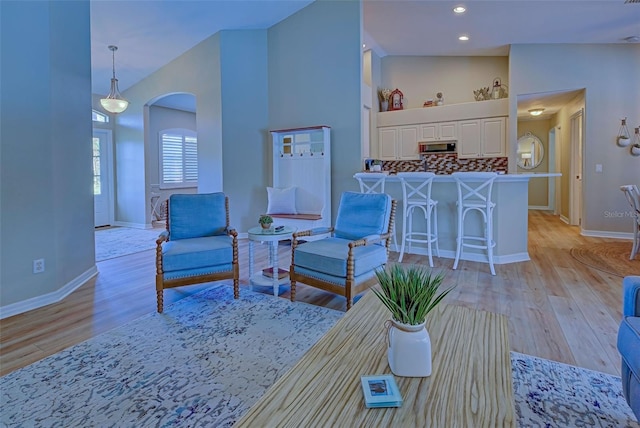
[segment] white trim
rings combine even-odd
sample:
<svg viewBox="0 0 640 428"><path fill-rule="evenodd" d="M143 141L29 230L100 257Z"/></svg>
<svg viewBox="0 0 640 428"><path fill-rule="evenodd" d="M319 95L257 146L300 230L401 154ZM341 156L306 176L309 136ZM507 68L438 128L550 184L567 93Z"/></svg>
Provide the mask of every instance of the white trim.
<svg viewBox="0 0 640 428"><path fill-rule="evenodd" d="M592 237L609 238L616 239L633 240L633 233L621 232L602 231L596 230L581 230L581 235L586 236Z"/></svg>
<svg viewBox="0 0 640 428"><path fill-rule="evenodd" d="M569 224L569 219L565 216L564 215L560 215L560 220L564 222L565 224L569 225L570 223Z"/></svg>
<svg viewBox="0 0 640 428"><path fill-rule="evenodd" d="M532 210L541 210L550 211L551 209L551 207L547 205L548 206L533 206L531 205L527 207L529 208L527 209Z"/></svg>
<svg viewBox="0 0 640 428"><path fill-rule="evenodd" d="M115 221L117 222L114 222L114 226L126 227L140 229L152 229L154 228L152 224L142 223L135 223L119 221Z"/></svg>
<svg viewBox="0 0 640 428"><path fill-rule="evenodd" d="M506 255L498 256L494 254L494 264L506 264L527 261L531 260L528 251L524 253L515 253ZM488 262L486 254L474 253L466 253L463 251L460 259L470 261L484 263L488 264ZM455 259L455 250L444 250L440 249L440 258ZM406 254L416 254L428 256L426 248L417 248L413 247L411 253L405 251ZM433 257L436 257L435 250L436 249L432 248L433 253Z"/></svg>
<svg viewBox="0 0 640 428"><path fill-rule="evenodd" d="M93 265L92 267L56 291L11 304L0 307L0 319L2 319L22 313L58 302L62 300L85 283L90 279L98 274L97 266Z"/></svg>

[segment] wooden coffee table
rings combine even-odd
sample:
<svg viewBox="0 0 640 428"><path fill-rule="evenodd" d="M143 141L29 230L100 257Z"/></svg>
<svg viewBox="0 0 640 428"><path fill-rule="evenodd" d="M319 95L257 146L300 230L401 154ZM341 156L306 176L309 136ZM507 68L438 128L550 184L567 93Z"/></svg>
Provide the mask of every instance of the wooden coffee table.
<svg viewBox="0 0 640 428"><path fill-rule="evenodd" d="M395 377L404 400L402 408L366 409L360 382L360 375L390 373L386 353L387 344L384 323L390 313L371 292L367 292L324 337L309 350L298 363L273 385L265 394L237 423L236 427L315 427L319 426L386 427L476 427L489 426L509 427L516 426L513 395L507 321L505 316L456 306L440 305L428 316L427 327L432 341L433 363L432 376L425 378L409 378Z"/></svg>

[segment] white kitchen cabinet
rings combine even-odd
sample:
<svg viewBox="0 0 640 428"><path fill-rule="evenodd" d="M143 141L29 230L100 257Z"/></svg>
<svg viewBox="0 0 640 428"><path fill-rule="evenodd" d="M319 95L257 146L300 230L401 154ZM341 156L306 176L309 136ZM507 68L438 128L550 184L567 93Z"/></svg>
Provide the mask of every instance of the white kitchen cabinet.
<svg viewBox="0 0 640 428"><path fill-rule="evenodd" d="M457 140L457 134L458 122L437 122L433 123L423 124L419 125L420 133L420 141L432 142L435 141L452 141Z"/></svg>
<svg viewBox="0 0 640 428"><path fill-rule="evenodd" d="M400 127L389 127L379 128L378 140L379 144L379 157L383 160L415 160L420 159L418 147L418 126L402 126Z"/></svg>
<svg viewBox="0 0 640 428"><path fill-rule="evenodd" d="M460 121L458 127L458 158L464 158L493 157L501 157L506 156L506 117L495 117L489 118Z"/></svg>

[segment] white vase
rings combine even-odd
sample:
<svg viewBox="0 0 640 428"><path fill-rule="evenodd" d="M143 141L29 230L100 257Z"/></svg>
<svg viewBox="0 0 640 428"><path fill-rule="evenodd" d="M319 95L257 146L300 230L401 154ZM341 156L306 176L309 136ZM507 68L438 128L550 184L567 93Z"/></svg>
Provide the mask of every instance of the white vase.
<svg viewBox="0 0 640 428"><path fill-rule="evenodd" d="M431 344L429 335L425 327L425 323L418 325L410 325L401 323L391 320L388 329L388 338L389 342L388 355L388 360L390 368L394 375L404 377L426 377L431 375L432 365Z"/></svg>
<svg viewBox="0 0 640 428"><path fill-rule="evenodd" d="M381 111L384 112L388 111L388 101L381 101Z"/></svg>
<svg viewBox="0 0 640 428"><path fill-rule="evenodd" d="M632 146L630 151L633 156L640 156L640 146L636 145L633 145L635 146Z"/></svg>

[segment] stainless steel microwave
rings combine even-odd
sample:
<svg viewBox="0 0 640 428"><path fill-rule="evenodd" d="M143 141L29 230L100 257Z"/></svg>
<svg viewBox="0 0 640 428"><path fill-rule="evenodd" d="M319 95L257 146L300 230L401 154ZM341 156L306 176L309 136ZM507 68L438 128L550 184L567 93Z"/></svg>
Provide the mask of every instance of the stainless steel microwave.
<svg viewBox="0 0 640 428"><path fill-rule="evenodd" d="M419 151L421 154L428 153L456 153L456 142L419 142Z"/></svg>

